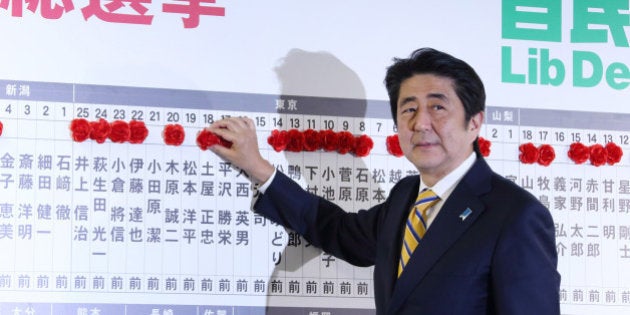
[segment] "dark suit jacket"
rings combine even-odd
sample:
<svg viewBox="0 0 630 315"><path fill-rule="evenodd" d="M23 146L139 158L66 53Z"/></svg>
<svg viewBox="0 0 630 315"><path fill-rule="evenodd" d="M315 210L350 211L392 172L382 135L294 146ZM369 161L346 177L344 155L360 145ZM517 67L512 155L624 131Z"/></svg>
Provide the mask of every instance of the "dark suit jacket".
<svg viewBox="0 0 630 315"><path fill-rule="evenodd" d="M367 210L361 210L357 213L347 213L331 202L306 192L297 184L279 172L264 194L259 197L254 206L254 210L276 222L297 231L313 244L334 255L358 266L374 266L374 291L377 314L451 314L455 315L472 314L540 315L559 314L559 289L560 277L558 273L553 220L548 210L531 194L491 170L482 157L475 162L446 201L413 255L400 278L396 276L405 219L418 192L419 176L406 177L393 187L386 201ZM462 215L468 209L472 211L464 219Z"/></svg>

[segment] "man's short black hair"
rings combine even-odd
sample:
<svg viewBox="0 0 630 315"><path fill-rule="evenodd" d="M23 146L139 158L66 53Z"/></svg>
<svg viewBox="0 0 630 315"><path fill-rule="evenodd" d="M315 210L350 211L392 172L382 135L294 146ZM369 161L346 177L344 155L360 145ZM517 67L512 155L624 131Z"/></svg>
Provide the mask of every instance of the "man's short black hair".
<svg viewBox="0 0 630 315"><path fill-rule="evenodd" d="M446 53L430 48L420 48L412 53L408 59L394 58L394 63L388 68L384 82L386 86L390 102L392 116L396 124L397 120L397 105L400 89L402 82L417 74L432 74L441 77L450 78L454 84L454 90L465 108L466 121L469 121L472 116L480 112L485 110L485 90L482 81L472 67L465 62Z"/></svg>

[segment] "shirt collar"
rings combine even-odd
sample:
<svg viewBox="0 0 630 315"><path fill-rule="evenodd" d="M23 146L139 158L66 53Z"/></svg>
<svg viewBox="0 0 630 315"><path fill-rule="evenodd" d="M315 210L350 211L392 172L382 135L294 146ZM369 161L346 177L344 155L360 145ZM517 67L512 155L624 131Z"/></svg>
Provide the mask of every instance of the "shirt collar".
<svg viewBox="0 0 630 315"><path fill-rule="evenodd" d="M461 180L466 173L472 166L476 160L476 156L475 152L472 152L469 157L456 168L436 183L433 187L428 187L422 180L421 174L420 176L420 192L427 188L432 190L435 194L441 198L443 198L447 192L451 191L454 186Z"/></svg>

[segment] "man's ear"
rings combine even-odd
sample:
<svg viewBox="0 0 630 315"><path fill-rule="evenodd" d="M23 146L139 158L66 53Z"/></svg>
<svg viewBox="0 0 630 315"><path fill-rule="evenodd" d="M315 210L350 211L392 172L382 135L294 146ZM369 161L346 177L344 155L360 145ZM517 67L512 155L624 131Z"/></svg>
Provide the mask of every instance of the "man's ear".
<svg viewBox="0 0 630 315"><path fill-rule="evenodd" d="M470 131L474 131L475 130L479 131L484 121L485 115L483 111L481 111L476 114L472 116L468 124L468 127Z"/></svg>

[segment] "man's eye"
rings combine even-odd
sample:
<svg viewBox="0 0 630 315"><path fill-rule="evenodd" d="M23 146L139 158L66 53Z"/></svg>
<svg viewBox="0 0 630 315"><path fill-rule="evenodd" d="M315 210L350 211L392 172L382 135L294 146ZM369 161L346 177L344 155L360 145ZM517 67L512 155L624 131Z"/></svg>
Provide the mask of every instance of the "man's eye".
<svg viewBox="0 0 630 315"><path fill-rule="evenodd" d="M435 110L440 110L444 109L444 106L437 104L436 105L432 105L432 108Z"/></svg>
<svg viewBox="0 0 630 315"><path fill-rule="evenodd" d="M412 107L409 107L405 108L400 112L405 113L412 113L416 111L416 109Z"/></svg>

